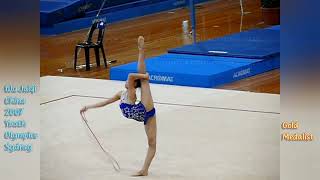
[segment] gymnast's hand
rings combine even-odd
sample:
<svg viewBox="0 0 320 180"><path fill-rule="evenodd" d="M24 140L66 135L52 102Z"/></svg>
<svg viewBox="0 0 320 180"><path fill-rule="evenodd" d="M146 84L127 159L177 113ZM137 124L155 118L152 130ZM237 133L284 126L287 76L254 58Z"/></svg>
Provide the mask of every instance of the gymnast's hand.
<svg viewBox="0 0 320 180"><path fill-rule="evenodd" d="M85 106L84 107L80 109L80 113L83 113L89 109Z"/></svg>
<svg viewBox="0 0 320 180"><path fill-rule="evenodd" d="M145 49L144 48L144 37L143 36L139 36L138 41L138 46L139 50Z"/></svg>

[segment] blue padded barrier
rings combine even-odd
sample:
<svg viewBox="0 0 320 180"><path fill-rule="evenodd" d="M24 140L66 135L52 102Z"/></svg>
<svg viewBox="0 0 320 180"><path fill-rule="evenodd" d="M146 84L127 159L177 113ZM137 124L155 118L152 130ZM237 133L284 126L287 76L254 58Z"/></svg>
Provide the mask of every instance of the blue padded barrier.
<svg viewBox="0 0 320 180"><path fill-rule="evenodd" d="M98 11L98 5L102 5L101 4L101 0L99 0L100 3L97 3L93 0L81 0L82 4L78 9L72 12L78 12L77 16L71 17L66 21L66 17L62 16L61 9L57 10L58 14L54 16L49 16L47 12L41 11L40 15L41 17L41 27L40 31L41 35L55 35L63 33L77 30L90 27ZM117 3L115 4L113 3L111 7L106 7L102 9L99 18L105 19L107 23L111 23L129 19L150 14L177 8L186 6L187 1L183 0L136 0L129 3L122 4L119 2L113 1ZM210 0L195 0L195 3L200 3L205 2ZM77 1L75 0L60 0L63 1ZM83 11L85 11L85 15L83 18ZM91 8L97 9L90 11ZM52 18L56 17L57 19ZM95 2L94 4L91 3Z"/></svg>
<svg viewBox="0 0 320 180"><path fill-rule="evenodd" d="M280 31L278 31L267 29L255 29L249 31L228 35L223 37L210 40L204 41L194 44L172 49L167 52L172 53L183 54L202 55L213 56L234 57L256 59L262 59L273 56L279 55L280 51Z"/></svg>
<svg viewBox="0 0 320 180"><path fill-rule="evenodd" d="M82 0L41 0L40 3L40 25L43 27L49 26L47 27L53 26L53 23L54 24L72 19L82 17L86 14L84 14L84 9L80 8L83 6L84 1Z"/></svg>
<svg viewBox="0 0 320 180"><path fill-rule="evenodd" d="M209 88L218 86L245 78L268 71L279 68L280 64L280 60L279 56L276 56L265 59L256 59L238 58L226 57L204 56L196 55L174 54L167 54L160 56L151 58L146 60L147 71L150 73L150 82L155 83L198 87L204 87ZM128 64L112 67L110 71L110 80L120 80L125 81L129 73L136 72L137 70L137 62L133 62Z"/></svg>

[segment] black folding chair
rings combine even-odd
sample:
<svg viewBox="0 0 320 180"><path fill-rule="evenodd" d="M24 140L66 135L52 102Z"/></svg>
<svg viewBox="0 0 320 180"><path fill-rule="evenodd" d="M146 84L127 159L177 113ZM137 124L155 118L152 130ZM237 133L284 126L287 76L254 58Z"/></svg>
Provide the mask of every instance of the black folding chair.
<svg viewBox="0 0 320 180"><path fill-rule="evenodd" d="M100 21L95 21L92 25L88 34L87 40L84 42L78 43L75 48L74 63L74 68L76 71L77 64L78 52L79 48L83 48L85 51L86 69L87 71L90 70L90 49L93 48L95 52L96 59L96 63L99 68L100 64L100 57L99 50L101 50L103 56L105 67L107 67L107 64L104 50L103 43L105 28L105 24L103 21L99 20ZM97 40L97 42L92 42L92 37L94 33L97 29L99 30Z"/></svg>

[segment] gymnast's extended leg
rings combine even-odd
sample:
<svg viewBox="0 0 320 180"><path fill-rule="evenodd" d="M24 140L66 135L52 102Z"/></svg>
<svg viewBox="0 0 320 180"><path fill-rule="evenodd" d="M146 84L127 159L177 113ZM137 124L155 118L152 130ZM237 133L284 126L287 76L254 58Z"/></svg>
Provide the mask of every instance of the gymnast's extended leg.
<svg viewBox="0 0 320 180"><path fill-rule="evenodd" d="M144 51L144 38L141 36L139 36L138 41L139 56L138 59L138 73L140 73L145 74L146 72L146 66L144 60L145 56Z"/></svg>

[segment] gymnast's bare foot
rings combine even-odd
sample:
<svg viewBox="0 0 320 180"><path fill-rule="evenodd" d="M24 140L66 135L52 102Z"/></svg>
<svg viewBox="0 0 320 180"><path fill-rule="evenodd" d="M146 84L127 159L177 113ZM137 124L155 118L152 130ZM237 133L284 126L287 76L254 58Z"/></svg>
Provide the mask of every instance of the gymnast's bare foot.
<svg viewBox="0 0 320 180"><path fill-rule="evenodd" d="M148 176L148 171L141 170L136 173L131 176Z"/></svg>
<svg viewBox="0 0 320 180"><path fill-rule="evenodd" d="M140 50L144 48L144 37L143 36L139 36L138 41L138 47Z"/></svg>

